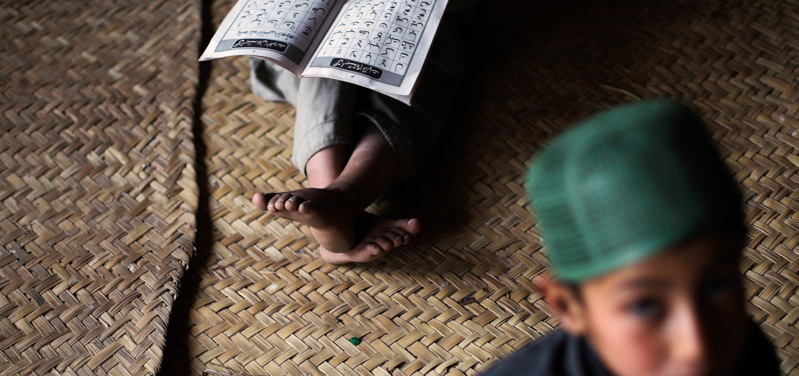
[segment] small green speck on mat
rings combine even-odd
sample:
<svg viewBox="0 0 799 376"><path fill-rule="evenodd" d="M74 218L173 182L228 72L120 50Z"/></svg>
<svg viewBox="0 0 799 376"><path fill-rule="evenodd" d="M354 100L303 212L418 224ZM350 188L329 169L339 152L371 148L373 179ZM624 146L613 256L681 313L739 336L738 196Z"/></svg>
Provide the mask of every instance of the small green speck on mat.
<svg viewBox="0 0 799 376"><path fill-rule="evenodd" d="M361 343L361 339L358 337L353 337L349 339L349 342L356 346L360 344Z"/></svg>

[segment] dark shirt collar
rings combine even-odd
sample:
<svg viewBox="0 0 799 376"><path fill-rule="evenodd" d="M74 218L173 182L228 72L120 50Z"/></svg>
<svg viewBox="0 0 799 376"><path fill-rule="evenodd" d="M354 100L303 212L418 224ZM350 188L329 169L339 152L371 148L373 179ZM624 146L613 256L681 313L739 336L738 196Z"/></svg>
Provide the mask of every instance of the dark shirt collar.
<svg viewBox="0 0 799 376"><path fill-rule="evenodd" d="M577 337L567 336L565 350L565 369L567 375L584 376L612 376L602 363L598 356L588 342L584 337Z"/></svg>

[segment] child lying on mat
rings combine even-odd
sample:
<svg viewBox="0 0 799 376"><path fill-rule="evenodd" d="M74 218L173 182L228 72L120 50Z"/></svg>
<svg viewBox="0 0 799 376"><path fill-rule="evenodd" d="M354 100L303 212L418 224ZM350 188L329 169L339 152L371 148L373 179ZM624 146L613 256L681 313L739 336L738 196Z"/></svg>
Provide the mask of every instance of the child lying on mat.
<svg viewBox="0 0 799 376"><path fill-rule="evenodd" d="M528 176L528 188L555 274L553 278L541 277L537 281L550 305L561 319L561 328L531 344L489 370L485 375L606 375L629 376L660 375L779 375L776 355L759 327L746 317L739 263L745 239L741 196L698 118L683 106L660 100L629 105L599 114L563 134L537 157Z"/></svg>
<svg viewBox="0 0 799 376"><path fill-rule="evenodd" d="M288 71L259 59L251 59L251 85L255 93L267 100L290 102L296 109L292 161L307 178L310 187L290 192L256 193L252 199L255 206L278 216L308 225L320 246L321 257L329 263L366 262L382 256L387 252L408 243L411 237L419 233L421 225L418 219L387 219L366 212L365 208L382 195L391 187L411 177L432 149L444 124L462 72L454 21L445 17L440 26L411 106L369 90L335 80L320 78L299 78ZM450 1L449 12L455 2L457 10L468 8L473 0Z"/></svg>

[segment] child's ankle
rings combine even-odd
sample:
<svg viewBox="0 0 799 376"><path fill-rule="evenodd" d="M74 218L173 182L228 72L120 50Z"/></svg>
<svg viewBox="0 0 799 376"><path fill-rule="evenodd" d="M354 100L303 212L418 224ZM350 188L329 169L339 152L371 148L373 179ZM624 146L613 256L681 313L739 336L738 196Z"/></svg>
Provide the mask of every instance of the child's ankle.
<svg viewBox="0 0 799 376"><path fill-rule="evenodd" d="M359 211L364 209L365 207L362 203L364 195L360 191L355 185L346 180L339 179L324 188L333 191L337 193L341 199L340 205L349 208Z"/></svg>

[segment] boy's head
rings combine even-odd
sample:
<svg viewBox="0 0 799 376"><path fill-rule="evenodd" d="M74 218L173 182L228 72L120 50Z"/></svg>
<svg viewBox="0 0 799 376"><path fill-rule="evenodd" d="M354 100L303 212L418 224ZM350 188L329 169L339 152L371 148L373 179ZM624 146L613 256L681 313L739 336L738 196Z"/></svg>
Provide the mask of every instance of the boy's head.
<svg viewBox="0 0 799 376"><path fill-rule="evenodd" d="M740 194L698 118L686 107L668 101L651 101L629 105L599 114L572 128L550 144L536 159L530 171L528 187L556 277L542 283L547 299L561 316L565 329L573 334L585 336L608 368L617 375L710 375L728 372L741 351L745 336L746 322L738 263L744 240L743 214Z"/></svg>

